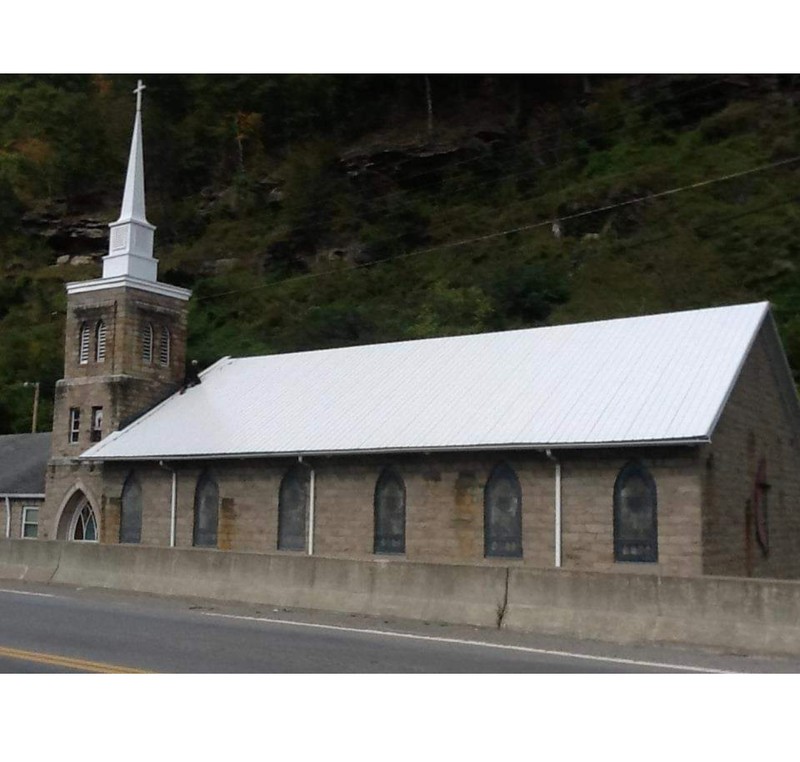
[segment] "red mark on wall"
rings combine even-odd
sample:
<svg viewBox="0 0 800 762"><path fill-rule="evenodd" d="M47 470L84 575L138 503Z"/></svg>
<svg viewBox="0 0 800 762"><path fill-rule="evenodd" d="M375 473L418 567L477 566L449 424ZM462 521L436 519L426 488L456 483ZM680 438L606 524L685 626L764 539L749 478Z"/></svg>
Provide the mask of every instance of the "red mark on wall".
<svg viewBox="0 0 800 762"><path fill-rule="evenodd" d="M766 463L766 459L762 458L759 463L755 478L752 502L754 511L756 538L761 548L764 555L767 555L769 548L768 515L768 491L770 486L767 482Z"/></svg>

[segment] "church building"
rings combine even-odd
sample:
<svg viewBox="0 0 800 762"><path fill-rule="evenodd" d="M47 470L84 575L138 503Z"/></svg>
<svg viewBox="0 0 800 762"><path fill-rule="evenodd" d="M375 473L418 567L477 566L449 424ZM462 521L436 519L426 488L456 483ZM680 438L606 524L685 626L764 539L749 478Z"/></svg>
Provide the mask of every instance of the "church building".
<svg viewBox="0 0 800 762"><path fill-rule="evenodd" d="M58 382L45 496L38 518L38 539L198 548L198 552L236 551L370 559L387 563L414 561L680 575L800 577L800 410L794 382L767 302L569 325L245 358L225 357L185 384L188 290L158 282L153 227L146 219L140 85L121 215L110 227L109 250L100 279L68 284L64 379Z"/></svg>

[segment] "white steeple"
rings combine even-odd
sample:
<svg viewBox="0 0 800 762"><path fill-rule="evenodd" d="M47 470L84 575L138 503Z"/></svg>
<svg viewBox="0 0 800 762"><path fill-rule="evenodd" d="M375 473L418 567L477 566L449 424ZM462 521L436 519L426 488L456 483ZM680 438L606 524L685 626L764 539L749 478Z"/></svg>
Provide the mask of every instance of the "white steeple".
<svg viewBox="0 0 800 762"><path fill-rule="evenodd" d="M139 79L137 88L133 91L136 95L136 113L120 217L116 222L110 224L109 253L103 260L103 278L127 276L147 281L156 281L158 261L153 257L153 240L155 227L146 220L141 115L142 92L146 88Z"/></svg>

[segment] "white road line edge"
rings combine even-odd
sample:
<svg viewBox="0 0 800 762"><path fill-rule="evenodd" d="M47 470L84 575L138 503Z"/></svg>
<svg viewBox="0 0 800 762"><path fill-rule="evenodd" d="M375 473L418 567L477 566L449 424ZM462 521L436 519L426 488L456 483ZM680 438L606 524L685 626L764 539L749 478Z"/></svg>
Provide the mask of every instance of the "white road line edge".
<svg viewBox="0 0 800 762"><path fill-rule="evenodd" d="M4 593L16 595L22 595L42 597L58 597L52 594L32 592L6 589L0 589L0 593Z"/></svg>
<svg viewBox="0 0 800 762"><path fill-rule="evenodd" d="M494 643L462 639L420 635L400 632L348 627L279 619L207 612L196 612L205 616L292 626L342 631L362 634L464 645L514 651L542 655L562 657L592 661L607 662L626 665L714 674L736 674L730 671L656 662L628 659L617 657L608 657L570 652Z"/></svg>

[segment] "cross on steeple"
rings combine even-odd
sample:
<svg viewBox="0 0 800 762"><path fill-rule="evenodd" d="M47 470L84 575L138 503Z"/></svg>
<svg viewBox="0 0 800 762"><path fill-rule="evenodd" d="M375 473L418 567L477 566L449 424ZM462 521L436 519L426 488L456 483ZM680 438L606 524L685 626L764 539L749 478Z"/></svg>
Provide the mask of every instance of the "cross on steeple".
<svg viewBox="0 0 800 762"><path fill-rule="evenodd" d="M103 278L111 278L119 276L129 276L144 281L156 282L157 278L157 261L153 256L153 235L156 228L146 220L141 105L144 85L140 79L132 92L137 96L133 132L119 220L110 224L109 253L103 260Z"/></svg>
<svg viewBox="0 0 800 762"><path fill-rule="evenodd" d="M131 92L135 93L137 98L136 103L136 111L139 112L141 111L142 97L142 93L146 87L142 82L142 80L138 80L136 88Z"/></svg>

